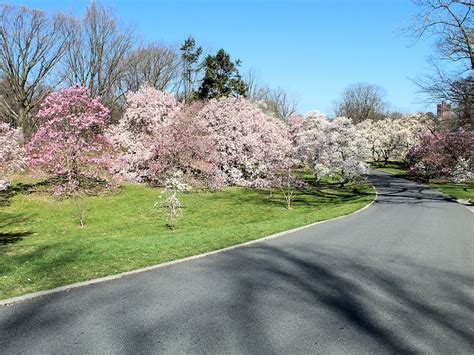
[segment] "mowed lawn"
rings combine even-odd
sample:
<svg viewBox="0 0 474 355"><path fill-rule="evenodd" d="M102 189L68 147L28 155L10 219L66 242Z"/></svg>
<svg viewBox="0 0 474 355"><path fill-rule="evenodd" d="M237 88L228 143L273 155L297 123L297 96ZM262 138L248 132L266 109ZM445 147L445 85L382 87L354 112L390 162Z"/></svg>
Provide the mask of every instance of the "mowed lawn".
<svg viewBox="0 0 474 355"><path fill-rule="evenodd" d="M427 184L430 188L436 189L446 194L455 199L459 199L468 200L473 204L474 198L474 182L462 183L456 183L448 181L441 181L432 181ZM407 178L411 178L406 168L403 163L399 162L388 162L388 164L386 165L382 163L376 163L372 164L372 167L378 170L390 173L395 175L399 177Z"/></svg>
<svg viewBox="0 0 474 355"><path fill-rule="evenodd" d="M343 188L325 181L321 186L307 188L296 197L293 209L287 211L282 194L275 191L271 197L268 191L239 188L227 188L218 192L192 192L182 195L184 214L174 232L167 228L165 213L153 207L161 190L138 184L129 184L116 191L84 199L87 226L80 228L77 222L77 200L59 200L42 192L32 192L33 188L23 188L17 193L3 196L3 204L0 208L0 299L135 269L222 248L307 224L351 213L370 203L375 195L370 185L354 185Z"/></svg>

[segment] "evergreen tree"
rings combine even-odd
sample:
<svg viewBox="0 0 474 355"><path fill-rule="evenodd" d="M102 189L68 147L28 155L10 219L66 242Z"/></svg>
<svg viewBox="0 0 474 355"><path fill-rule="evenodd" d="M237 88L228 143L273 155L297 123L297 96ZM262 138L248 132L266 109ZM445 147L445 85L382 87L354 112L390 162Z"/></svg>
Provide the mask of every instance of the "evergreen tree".
<svg viewBox="0 0 474 355"><path fill-rule="evenodd" d="M205 58L203 65L205 72L205 74L198 92L198 98L203 99L208 99L232 96L234 97L245 96L246 90L246 85L239 72L238 68L241 64L239 60L233 62L228 54L222 49L220 49L215 56L209 55Z"/></svg>

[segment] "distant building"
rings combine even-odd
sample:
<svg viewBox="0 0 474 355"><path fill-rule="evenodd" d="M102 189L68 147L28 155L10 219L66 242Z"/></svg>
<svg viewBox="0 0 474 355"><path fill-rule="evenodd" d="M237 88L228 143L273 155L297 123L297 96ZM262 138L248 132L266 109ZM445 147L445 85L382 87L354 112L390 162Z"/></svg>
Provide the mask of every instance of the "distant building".
<svg viewBox="0 0 474 355"><path fill-rule="evenodd" d="M450 117L451 113L451 105L445 102L446 101L440 101L442 102L437 105L437 117L441 119L448 118Z"/></svg>

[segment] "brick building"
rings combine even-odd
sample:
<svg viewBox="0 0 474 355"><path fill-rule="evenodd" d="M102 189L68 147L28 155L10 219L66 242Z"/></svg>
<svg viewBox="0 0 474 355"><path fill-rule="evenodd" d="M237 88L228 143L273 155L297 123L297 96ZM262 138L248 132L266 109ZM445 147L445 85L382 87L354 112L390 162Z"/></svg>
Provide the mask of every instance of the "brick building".
<svg viewBox="0 0 474 355"><path fill-rule="evenodd" d="M443 118L449 118L451 113L451 105L445 102L446 101L441 101L437 106L437 117L442 119Z"/></svg>

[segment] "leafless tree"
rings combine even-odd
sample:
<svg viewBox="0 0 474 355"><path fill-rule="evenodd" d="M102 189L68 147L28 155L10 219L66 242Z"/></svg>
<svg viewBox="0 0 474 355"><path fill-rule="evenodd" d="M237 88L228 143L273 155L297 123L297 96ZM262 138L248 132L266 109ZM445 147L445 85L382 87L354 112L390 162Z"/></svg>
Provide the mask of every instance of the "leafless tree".
<svg viewBox="0 0 474 355"><path fill-rule="evenodd" d="M276 117L281 119L286 122L292 114L296 113L298 103L296 99L288 94L284 89L280 88L268 90L264 98L266 109Z"/></svg>
<svg viewBox="0 0 474 355"><path fill-rule="evenodd" d="M468 125L473 126L474 116L474 83L473 79L474 61L474 51L473 47L474 35L474 0L418 0L414 1L419 7L420 11L414 18L413 25L406 30L417 40L426 35L433 35L437 37L437 56L429 59L432 73L413 81L427 98L426 101L433 102L446 101L451 103L458 119L457 123L464 126Z"/></svg>
<svg viewBox="0 0 474 355"><path fill-rule="evenodd" d="M387 106L383 99L385 95L385 90L376 85L358 83L349 87L343 92L342 97L336 104L335 111L335 116L342 116L353 119L354 125L368 119L375 120L383 119L387 114Z"/></svg>
<svg viewBox="0 0 474 355"><path fill-rule="evenodd" d="M245 96L251 99L256 98L259 96L259 92L262 88L261 82L259 77L255 70L251 69L247 72L247 73L243 75L243 81L245 82L247 90Z"/></svg>
<svg viewBox="0 0 474 355"><path fill-rule="evenodd" d="M55 86L58 78L55 74L55 69L67 50L75 25L73 19L61 14L49 15L42 11L14 5L0 5L0 73L2 78L0 94L0 103L3 113L9 116L8 120L16 126L21 126L25 136L29 136L36 125L33 114L49 91L48 89Z"/></svg>
<svg viewBox="0 0 474 355"><path fill-rule="evenodd" d="M129 91L137 91L142 85L147 84L161 91L168 89L176 91L177 81L179 74L180 59L178 54L172 47L153 43L145 47L141 47L129 53L126 57L124 63L125 67L121 85L124 92Z"/></svg>
<svg viewBox="0 0 474 355"><path fill-rule="evenodd" d="M425 35L434 35L438 37L437 46L442 57L456 62L461 61L469 64L466 69L474 70L474 51L473 47L474 29L474 18L473 14L474 0L414 0L414 3L418 5L420 11L414 18L412 26L408 28L408 32L418 40Z"/></svg>
<svg viewBox="0 0 474 355"><path fill-rule="evenodd" d="M91 2L88 7L80 25L75 32L64 61L64 75L69 85L79 84L88 87L94 96L99 95L104 99L107 104L112 105L122 96L121 83L124 78L125 72L124 60L133 47L134 32L131 28L122 29L117 18L110 9L102 5Z"/></svg>
<svg viewBox="0 0 474 355"><path fill-rule="evenodd" d="M258 105L265 111L286 122L292 114L296 113L298 102L295 98L289 95L284 89L280 88L273 89L267 86L262 86L257 74L251 69L244 77L244 81L247 87L247 91L245 96Z"/></svg>

